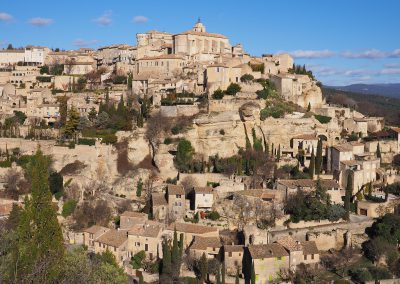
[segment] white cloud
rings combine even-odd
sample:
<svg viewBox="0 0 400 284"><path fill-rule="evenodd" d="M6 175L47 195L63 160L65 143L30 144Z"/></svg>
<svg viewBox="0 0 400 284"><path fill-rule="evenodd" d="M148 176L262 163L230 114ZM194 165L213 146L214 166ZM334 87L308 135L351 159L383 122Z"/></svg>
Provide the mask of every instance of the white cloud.
<svg viewBox="0 0 400 284"><path fill-rule="evenodd" d="M9 22L13 20L13 19L12 15L8 14L9 13L0 12L0 22Z"/></svg>
<svg viewBox="0 0 400 284"><path fill-rule="evenodd" d="M99 25L104 26L109 26L112 22L112 17L111 19L112 13L112 11L106 11L104 14L99 17L93 20Z"/></svg>
<svg viewBox="0 0 400 284"><path fill-rule="evenodd" d="M91 46L97 43L97 40L93 39L93 40L75 39L73 42L74 45L78 47L86 47Z"/></svg>
<svg viewBox="0 0 400 284"><path fill-rule="evenodd" d="M385 75L400 75L400 68L385 68L380 71L380 74Z"/></svg>
<svg viewBox="0 0 400 284"><path fill-rule="evenodd" d="M31 25L39 27L47 26L53 23L53 20L49 18L36 17L31 19L30 18L29 22Z"/></svg>
<svg viewBox="0 0 400 284"><path fill-rule="evenodd" d="M400 68L400 63L388 63L383 66L386 68Z"/></svg>
<svg viewBox="0 0 400 284"><path fill-rule="evenodd" d="M295 58L324 58L333 57L335 54L335 52L328 50L296 50L294 51L288 52L289 54Z"/></svg>
<svg viewBox="0 0 400 284"><path fill-rule="evenodd" d="M135 16L133 19L133 22L136 23L145 23L149 21L150 20L146 17L141 15L137 15L139 16Z"/></svg>
<svg viewBox="0 0 400 284"><path fill-rule="evenodd" d="M386 53L382 51L375 49L370 49L360 52L355 52L347 51L342 53L341 55L346 58L355 59L375 59L382 58L386 57Z"/></svg>
<svg viewBox="0 0 400 284"><path fill-rule="evenodd" d="M400 49L396 49L388 56L391 57L397 57L395 58L400 57Z"/></svg>

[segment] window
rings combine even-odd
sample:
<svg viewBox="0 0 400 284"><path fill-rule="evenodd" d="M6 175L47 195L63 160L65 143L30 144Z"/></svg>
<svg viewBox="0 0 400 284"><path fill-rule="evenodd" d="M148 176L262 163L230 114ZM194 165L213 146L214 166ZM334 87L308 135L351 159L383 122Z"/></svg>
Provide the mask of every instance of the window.
<svg viewBox="0 0 400 284"><path fill-rule="evenodd" d="M148 244L145 244L145 251L148 251Z"/></svg>
<svg viewBox="0 0 400 284"><path fill-rule="evenodd" d="M314 260L314 254L312 254L311 257L312 260Z"/></svg>
<svg viewBox="0 0 400 284"><path fill-rule="evenodd" d="M307 255L304 255L304 260L307 260Z"/></svg>
<svg viewBox="0 0 400 284"><path fill-rule="evenodd" d="M230 252L228 253L229 257L232 257L232 252Z"/></svg>

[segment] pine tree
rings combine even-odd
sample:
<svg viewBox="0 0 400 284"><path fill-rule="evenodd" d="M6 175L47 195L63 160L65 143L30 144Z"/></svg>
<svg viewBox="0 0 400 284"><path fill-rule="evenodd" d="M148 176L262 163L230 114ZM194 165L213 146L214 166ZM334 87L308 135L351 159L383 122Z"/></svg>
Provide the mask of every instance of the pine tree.
<svg viewBox="0 0 400 284"><path fill-rule="evenodd" d="M347 179L347 184L345 194L344 207L346 212L345 217L346 220L349 220L350 216L351 204L351 199L353 191L353 177L352 172L349 172Z"/></svg>
<svg viewBox="0 0 400 284"><path fill-rule="evenodd" d="M94 122L96 118L97 114L97 112L95 108L93 107L92 107L89 112L88 117L91 122Z"/></svg>
<svg viewBox="0 0 400 284"><path fill-rule="evenodd" d="M318 140L316 156L315 161L315 174L319 175L321 173L322 167L322 140L320 139Z"/></svg>
<svg viewBox="0 0 400 284"><path fill-rule="evenodd" d="M256 282L256 276L255 272L254 263L252 264L251 273L251 284L255 284Z"/></svg>
<svg viewBox="0 0 400 284"><path fill-rule="evenodd" d="M311 179L314 179L315 167L315 160L314 149L312 149L311 157L310 161L309 170L309 175Z"/></svg>
<svg viewBox="0 0 400 284"><path fill-rule="evenodd" d="M53 206L48 182L50 161L49 157L44 156L39 148L27 167L27 173L31 181L31 198L25 198L25 207L20 213L17 231L17 237L13 247L12 260L10 263L16 266L12 267L13 282L20 283L37 283L41 282L52 283L56 282L64 253L63 238L61 229L57 219L57 213Z"/></svg>
<svg viewBox="0 0 400 284"><path fill-rule="evenodd" d="M377 158L381 159L381 154L380 145L378 142L377 147L376 154Z"/></svg>
<svg viewBox="0 0 400 284"><path fill-rule="evenodd" d="M204 252L200 260L200 282L203 283L206 281L208 272L208 262L205 254Z"/></svg>

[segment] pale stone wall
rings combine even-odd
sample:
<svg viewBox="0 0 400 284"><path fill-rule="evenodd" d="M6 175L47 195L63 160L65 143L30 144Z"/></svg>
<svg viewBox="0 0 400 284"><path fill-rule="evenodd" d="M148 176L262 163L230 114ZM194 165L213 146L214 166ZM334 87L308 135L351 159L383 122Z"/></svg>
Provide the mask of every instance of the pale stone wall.
<svg viewBox="0 0 400 284"><path fill-rule="evenodd" d="M192 116L199 113L199 109L198 105L177 105L175 106L161 106L160 109L162 115L166 117L171 117L188 116Z"/></svg>

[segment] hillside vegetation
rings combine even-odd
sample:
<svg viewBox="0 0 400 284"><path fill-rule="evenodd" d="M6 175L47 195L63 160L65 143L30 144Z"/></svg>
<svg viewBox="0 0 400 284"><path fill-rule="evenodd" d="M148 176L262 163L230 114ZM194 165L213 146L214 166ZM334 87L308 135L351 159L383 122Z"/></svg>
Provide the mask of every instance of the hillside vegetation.
<svg viewBox="0 0 400 284"><path fill-rule="evenodd" d="M387 97L379 95L374 95L357 93L332 89L323 87L322 89L323 95L326 99L328 103L344 105L344 106L353 107L358 111L366 115L371 116L380 116L384 117L387 125L396 125L396 126L400 124L400 99Z"/></svg>

